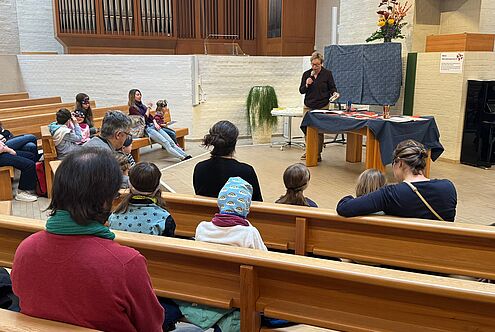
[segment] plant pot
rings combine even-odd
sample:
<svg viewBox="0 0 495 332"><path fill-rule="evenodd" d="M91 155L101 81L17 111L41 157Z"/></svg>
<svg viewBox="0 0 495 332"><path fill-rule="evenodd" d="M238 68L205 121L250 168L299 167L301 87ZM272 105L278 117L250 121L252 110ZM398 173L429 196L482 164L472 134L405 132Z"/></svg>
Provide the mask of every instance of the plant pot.
<svg viewBox="0 0 495 332"><path fill-rule="evenodd" d="M384 39L384 43L391 42L392 40L392 38L390 37L385 37Z"/></svg>
<svg viewBox="0 0 495 332"><path fill-rule="evenodd" d="M273 131L273 127L265 123L265 124L258 126L254 128L251 125L251 133L253 144L267 144L271 143L271 139Z"/></svg>

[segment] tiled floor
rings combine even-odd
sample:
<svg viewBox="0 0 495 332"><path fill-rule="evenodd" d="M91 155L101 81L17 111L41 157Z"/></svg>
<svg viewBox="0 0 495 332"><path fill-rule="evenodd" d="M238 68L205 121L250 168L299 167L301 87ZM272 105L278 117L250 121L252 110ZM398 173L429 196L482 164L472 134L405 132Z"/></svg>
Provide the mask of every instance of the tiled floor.
<svg viewBox="0 0 495 332"><path fill-rule="evenodd" d="M489 224L495 222L495 168L485 170L464 165L438 161L432 164L431 174L432 178L446 178L453 181L458 191L458 207L456 221L477 224ZM324 150L322 163L317 167L311 168L311 182L305 193L314 200L322 207L334 209L339 199L344 196L354 192L354 184L358 176L364 169L364 164L351 164L345 162L345 145L330 145ZM283 172L287 166L293 163L300 162L299 158L303 151L298 148L291 148L282 150L265 145L252 146L250 140L239 140L236 156L239 160L253 165L259 177L263 195L265 201L274 202L284 191L282 176ZM193 193L192 184L192 173L196 163L209 157L209 153L200 146L200 142L188 142L187 150L194 158L188 161L179 163L177 159L171 157L156 144L151 148L142 148L142 160L155 162L162 171L162 182L173 191L184 193ZM46 208L49 202L46 198L40 198L36 203L13 202L13 214L19 216L46 219ZM394 181L389 167L387 173L388 181Z"/></svg>

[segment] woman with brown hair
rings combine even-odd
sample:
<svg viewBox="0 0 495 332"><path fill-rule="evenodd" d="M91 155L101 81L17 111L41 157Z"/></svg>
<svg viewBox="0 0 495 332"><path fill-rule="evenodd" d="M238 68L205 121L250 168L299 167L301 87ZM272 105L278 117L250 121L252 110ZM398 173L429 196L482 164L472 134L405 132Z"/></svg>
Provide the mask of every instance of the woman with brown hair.
<svg viewBox="0 0 495 332"><path fill-rule="evenodd" d="M304 196L304 191L308 186L310 178L310 173L308 168L304 164L300 163L295 164L291 165L284 171L283 177L284 183L287 190L285 195L281 196L275 203L295 205L314 207L318 207L316 203L312 200Z"/></svg>
<svg viewBox="0 0 495 332"><path fill-rule="evenodd" d="M128 98L129 111L129 115L138 115L143 117L145 121L145 130L150 139L160 144L168 153L182 161L193 158L178 147L175 143L165 131L160 126L156 121L151 114L152 104L145 105L142 101L142 95L139 89L130 89Z"/></svg>
<svg viewBox="0 0 495 332"><path fill-rule="evenodd" d="M338 214L348 217L371 214L376 212L383 211L388 215L404 217L450 221L454 221L456 212L457 196L455 187L451 181L444 179L430 179L424 176L424 172L428 155L427 151L423 145L413 140L407 140L398 144L393 153L393 159L392 166L395 179L400 183L383 187L374 192L355 198L348 196L341 199L337 206Z"/></svg>

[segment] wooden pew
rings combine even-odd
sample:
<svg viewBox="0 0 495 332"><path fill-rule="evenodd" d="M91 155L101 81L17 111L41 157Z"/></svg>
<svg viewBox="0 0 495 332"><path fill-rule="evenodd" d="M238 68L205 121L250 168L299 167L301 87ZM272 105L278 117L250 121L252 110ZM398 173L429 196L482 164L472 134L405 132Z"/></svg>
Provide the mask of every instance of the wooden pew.
<svg viewBox="0 0 495 332"><path fill-rule="evenodd" d="M10 215L12 211L12 201L0 201L0 214Z"/></svg>
<svg viewBox="0 0 495 332"><path fill-rule="evenodd" d="M117 242L138 249L148 260L148 268L156 295L223 308L239 308L241 312L241 331L260 331L259 313L299 323L347 331L493 331L495 327L495 285L372 267L300 256L277 253L157 236L115 231ZM15 250L20 242L31 234L44 228L43 221L9 216L0 216L0 265L11 267Z"/></svg>
<svg viewBox="0 0 495 332"><path fill-rule="evenodd" d="M65 323L47 320L33 317L19 313L6 310L0 308L0 331L12 332L16 331L37 332L64 332L68 331L83 332L98 331L91 329L77 326Z"/></svg>
<svg viewBox="0 0 495 332"><path fill-rule="evenodd" d="M53 138L49 131L48 126L41 126L40 128L42 136L42 146L44 154L45 177L46 181L48 198L51 198L51 193L53 184L53 180L54 170L52 170L52 162L57 160L57 153ZM148 136L143 138L136 139L133 141L133 145L131 153L135 160L139 163L140 157L139 149L150 144Z"/></svg>
<svg viewBox="0 0 495 332"><path fill-rule="evenodd" d="M0 167L0 201L9 201L13 199L12 188L12 180L14 176L14 168L10 166L2 166L4 167Z"/></svg>
<svg viewBox="0 0 495 332"><path fill-rule="evenodd" d="M428 271L495 279L495 266L490 263L495 261L495 227L487 226L441 222L419 219L412 219L382 216L373 216L346 218L339 216L334 210L286 205L262 202L253 202L248 217L249 221L259 230L265 243L269 248L284 251L291 250L300 255L314 254L319 256L344 258L360 261ZM199 222L203 220L209 221L218 210L216 199L189 195L164 192L163 197L177 225L176 234L179 236L192 237Z"/></svg>
<svg viewBox="0 0 495 332"><path fill-rule="evenodd" d="M28 106L40 105L47 104L60 103L62 102L61 97L57 96L59 97L52 97L38 98L28 99L10 100L0 101L0 109L19 107Z"/></svg>
<svg viewBox="0 0 495 332"><path fill-rule="evenodd" d="M14 118L19 117L36 115L45 114L55 114L58 110L62 108L66 108L70 110L74 110L74 101L69 103L61 103L47 104L32 106L28 106L12 108L0 109L0 119L9 118ZM90 104L93 109L97 106L94 100L90 100Z"/></svg>
<svg viewBox="0 0 495 332"><path fill-rule="evenodd" d="M20 92L16 93L8 93L0 94L0 101L16 100L21 99L27 99L29 98L29 94L26 92Z"/></svg>

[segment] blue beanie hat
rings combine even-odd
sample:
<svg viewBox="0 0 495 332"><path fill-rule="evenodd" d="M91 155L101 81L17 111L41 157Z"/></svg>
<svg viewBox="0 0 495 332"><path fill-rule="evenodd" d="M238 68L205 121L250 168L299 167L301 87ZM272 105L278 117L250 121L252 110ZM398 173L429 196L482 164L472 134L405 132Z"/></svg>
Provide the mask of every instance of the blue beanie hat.
<svg viewBox="0 0 495 332"><path fill-rule="evenodd" d="M245 218L248 215L251 203L253 190L252 186L241 178L239 177L230 177L226 183L220 191L217 201L221 214L231 214L240 216Z"/></svg>

